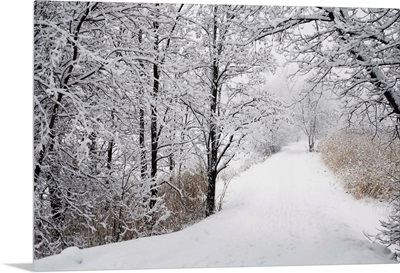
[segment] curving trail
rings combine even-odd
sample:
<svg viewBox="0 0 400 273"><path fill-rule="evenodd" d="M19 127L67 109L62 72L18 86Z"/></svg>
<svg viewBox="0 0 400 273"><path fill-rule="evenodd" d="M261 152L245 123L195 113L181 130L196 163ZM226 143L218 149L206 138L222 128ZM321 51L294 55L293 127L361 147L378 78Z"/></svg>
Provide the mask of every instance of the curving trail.
<svg viewBox="0 0 400 273"><path fill-rule="evenodd" d="M379 226L379 219L385 219L389 209L384 205L355 199L345 193L328 169L322 163L318 154L306 152L305 143L295 143L286 147L279 153L272 156L265 161L252 167L231 182L223 210L197 224L176 233L146 238L82 250L70 249L58 255L36 261L35 270L61 270L116 269L151 268L214 267L290 265L319 265L381 263L392 263L388 249L372 243L364 236L363 232L374 234Z"/></svg>

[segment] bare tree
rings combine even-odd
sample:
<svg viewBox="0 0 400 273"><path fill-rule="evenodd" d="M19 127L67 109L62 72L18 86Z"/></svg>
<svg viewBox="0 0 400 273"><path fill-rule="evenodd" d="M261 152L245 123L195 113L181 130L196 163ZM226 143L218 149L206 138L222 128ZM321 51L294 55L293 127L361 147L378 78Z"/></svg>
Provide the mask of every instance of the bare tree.
<svg viewBox="0 0 400 273"><path fill-rule="evenodd" d="M336 92L347 104L349 111L349 117L365 118L378 127L386 127L391 129L395 137L399 137L400 96L399 91L398 74L399 54L400 48L397 42L397 35L400 22L399 9L338 8L312 7L289 7L280 14L281 18L268 26L260 28L258 39L276 34L283 43L280 52L285 53L290 60L297 63L302 73L312 73L315 87L324 79L326 85L330 84L332 92Z"/></svg>
<svg viewBox="0 0 400 273"><path fill-rule="evenodd" d="M198 64L194 71L194 76L198 78L203 93L199 96L205 97L205 105L197 105L191 101L189 105L201 128L202 140L201 144L206 154L204 162L207 172L207 183L208 187L206 201L206 216L213 214L215 210L215 187L217 176L227 166L234 155L231 151L233 147L239 143L243 137L244 128L254 121L262 119L267 112L263 107L257 118L251 117L245 122L244 117L249 117L249 109L256 109L257 105L261 105L258 97L248 94L253 86L262 82L255 75L262 71L273 67L273 61L267 44L258 42L246 44L241 44L242 40L252 33L246 30L253 27L257 18L263 15L264 9L260 6L218 6L214 5L208 6L198 6L198 15L195 20L185 18L195 24L196 32L201 33L199 42L202 54L198 54L194 62Z"/></svg>
<svg viewBox="0 0 400 273"><path fill-rule="evenodd" d="M310 90L304 89L298 95L294 105L295 107L295 116L296 124L306 136L308 141L308 151L310 152L314 151L316 140L327 135L330 132L337 128L339 118L338 109L334 109L331 104L332 104L325 96L322 83L314 92L310 92Z"/></svg>

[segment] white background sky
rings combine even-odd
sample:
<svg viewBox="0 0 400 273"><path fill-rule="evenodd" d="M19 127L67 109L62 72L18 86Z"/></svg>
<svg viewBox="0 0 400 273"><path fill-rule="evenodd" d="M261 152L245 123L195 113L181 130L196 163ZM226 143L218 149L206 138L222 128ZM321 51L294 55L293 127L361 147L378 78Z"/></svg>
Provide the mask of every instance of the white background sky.
<svg viewBox="0 0 400 273"><path fill-rule="evenodd" d="M1 211L0 218L0 272L22 272L21 267L29 268L26 264L32 263L32 239L33 229L32 225L33 157L32 113L33 38L33 0L7 0L1 2L0 31L0 70L0 93L0 178L1 188L0 207ZM158 2L179 3L238 4L293 5L311 6L315 5L326 6L352 6L396 8L400 8L400 0L383 0L379 1L363 0L258 0L201 0L193 1L159 0ZM339 272L343 270L354 272L375 272L379 271L398 272L400 266L371 266L293 267L283 267L235 269L203 269L181 270L177 272L277 272L281 273L294 272ZM121 272L175 272L172 270L134 270ZM130 2L125 0L117 0L121 2ZM144 2L155 2L157 1L140 1Z"/></svg>

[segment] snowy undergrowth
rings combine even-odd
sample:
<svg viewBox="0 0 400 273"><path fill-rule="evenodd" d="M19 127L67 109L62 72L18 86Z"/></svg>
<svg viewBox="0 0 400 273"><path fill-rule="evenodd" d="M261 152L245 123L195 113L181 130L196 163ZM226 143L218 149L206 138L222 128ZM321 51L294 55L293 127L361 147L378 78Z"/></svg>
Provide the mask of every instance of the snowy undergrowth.
<svg viewBox="0 0 400 273"><path fill-rule="evenodd" d="M318 148L326 165L332 169L335 174L339 177L347 191L357 198L372 198L386 201L391 199L398 186L396 179L400 179L400 163L398 159L400 155L400 144L398 140L392 140L391 146L388 139L379 139L371 132L359 130L345 130L333 134L321 142Z"/></svg>
<svg viewBox="0 0 400 273"><path fill-rule="evenodd" d="M382 226L379 230L367 235L372 239L389 246L396 251L398 256L400 253L400 162L400 144L399 139L394 139L389 135L382 134L375 136L372 132L360 130L344 130L334 134L322 141L319 147L323 160L338 177L346 190L356 198L361 199L365 199L382 200L391 204L393 210L387 219L382 219Z"/></svg>
<svg viewBox="0 0 400 273"><path fill-rule="evenodd" d="M379 220L387 216L389 207L384 203L357 200L345 193L332 174L323 164L318 154L307 153L302 142L288 146L262 163L253 166L231 181L225 205L223 210L184 230L169 234L145 238L81 250L72 249L57 255L35 261L35 270L67 270L164 268L221 267L291 265L319 265L396 263L390 250L380 245L371 243L363 234L375 231L379 225Z"/></svg>

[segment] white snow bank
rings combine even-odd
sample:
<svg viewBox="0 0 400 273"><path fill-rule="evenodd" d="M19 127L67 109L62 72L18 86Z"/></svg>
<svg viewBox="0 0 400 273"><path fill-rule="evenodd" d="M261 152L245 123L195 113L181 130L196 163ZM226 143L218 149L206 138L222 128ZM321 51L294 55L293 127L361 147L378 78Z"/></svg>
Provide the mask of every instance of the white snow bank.
<svg viewBox="0 0 400 273"><path fill-rule="evenodd" d="M77 264L81 264L82 262L82 257L80 249L77 247L69 247L61 252L60 255L64 260L69 258L70 259L75 263Z"/></svg>
<svg viewBox="0 0 400 273"><path fill-rule="evenodd" d="M322 163L317 153L307 153L304 142L290 145L264 162L252 167L231 182L226 198L226 202L223 210L197 224L175 233L85 249L70 248L58 255L38 260L34 264L36 270L144 269L148 268L239 267L250 267L280 265L322 265L395 263L389 249L370 242L363 233L374 234L379 226L379 220L385 219L389 212L388 207L384 204L371 201L358 201L344 192L327 168Z"/></svg>

